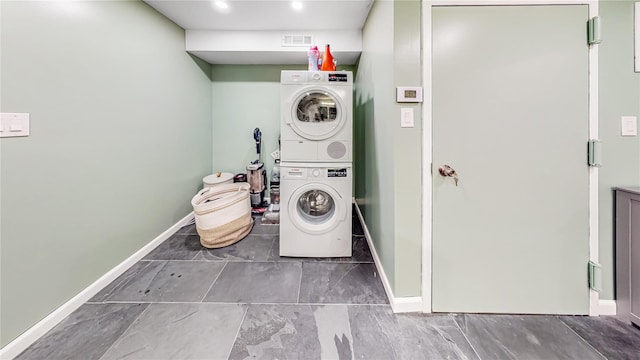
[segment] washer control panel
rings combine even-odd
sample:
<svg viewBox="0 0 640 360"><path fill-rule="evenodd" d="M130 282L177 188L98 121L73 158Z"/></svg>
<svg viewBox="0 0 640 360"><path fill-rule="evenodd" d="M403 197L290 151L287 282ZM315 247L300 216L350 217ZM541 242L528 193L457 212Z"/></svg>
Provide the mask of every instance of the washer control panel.
<svg viewBox="0 0 640 360"><path fill-rule="evenodd" d="M327 169L321 168L286 168L284 172L284 178L291 179L297 179L318 178L326 178Z"/></svg>

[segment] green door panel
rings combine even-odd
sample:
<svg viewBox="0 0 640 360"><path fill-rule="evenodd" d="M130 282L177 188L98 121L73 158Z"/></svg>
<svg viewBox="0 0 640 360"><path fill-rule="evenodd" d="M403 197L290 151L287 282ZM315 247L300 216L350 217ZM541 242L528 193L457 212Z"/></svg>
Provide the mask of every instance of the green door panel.
<svg viewBox="0 0 640 360"><path fill-rule="evenodd" d="M588 138L588 48L586 37L587 5L555 5L551 6L503 6L433 7L433 257L432 304L434 312L587 314L589 306L587 267L589 257L588 168L586 164L586 145ZM460 180L457 187L452 178L440 176L438 167L446 163L456 170Z"/></svg>

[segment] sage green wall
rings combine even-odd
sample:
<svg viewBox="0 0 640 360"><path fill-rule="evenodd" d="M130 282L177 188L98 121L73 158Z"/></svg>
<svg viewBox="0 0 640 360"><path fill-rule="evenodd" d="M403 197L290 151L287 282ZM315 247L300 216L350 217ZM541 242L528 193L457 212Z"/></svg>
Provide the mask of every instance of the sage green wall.
<svg viewBox="0 0 640 360"><path fill-rule="evenodd" d="M395 99L395 86L421 86L421 1L375 1L363 30L363 49L358 68L358 75L356 79L355 156L356 185L355 190L356 198L364 216L395 297L419 296L421 291L421 195L422 149L421 106L414 104L396 104ZM400 128L400 107L413 107L416 126L412 128Z"/></svg>
<svg viewBox="0 0 640 360"><path fill-rule="evenodd" d="M236 173L246 172L246 167L249 163L257 158L255 142L253 138L253 131L257 126L262 130L262 159L267 169L267 175L269 179L274 160L270 154L278 148L278 138L280 131L280 72L285 69L292 70L307 70L304 64L299 66L283 65L212 65L213 156L213 170Z"/></svg>
<svg viewBox="0 0 640 360"><path fill-rule="evenodd" d="M363 29L363 47L355 83L354 151L355 189L356 200L361 210L383 268L392 288L395 288L395 238L394 161L395 123L394 80L393 30L394 14L393 1L375 1Z"/></svg>
<svg viewBox="0 0 640 360"><path fill-rule="evenodd" d="M421 119L422 109L421 104L395 104L394 112L390 121L393 125L395 135L393 169L394 176L395 226L395 251L396 263L394 296L420 296L421 288L422 254L421 250L422 236L422 185L420 180L422 176L422 123ZM421 0L402 0L394 2L394 88L398 86L422 86L421 38ZM415 128L403 128L399 126L400 108L414 108Z"/></svg>
<svg viewBox="0 0 640 360"><path fill-rule="evenodd" d="M615 251L614 234L614 202L612 188L618 186L640 186L640 137L620 137L620 116L640 116L640 73L634 73L634 51L633 34L634 0L614 1L600 1L600 15L602 19L603 40L599 47L599 134L603 144L603 165L600 169L599 183L600 223L599 240L600 238L599 256L603 271L603 290L600 295L602 299L614 299L615 270L614 255Z"/></svg>
<svg viewBox="0 0 640 360"><path fill-rule="evenodd" d="M211 102L210 66L185 53L184 31L142 2L98 1L57 2L1 1L1 111L31 113L31 137L0 139L1 167L1 345L5 345L181 219L191 211L190 200L200 185L202 177L211 171Z"/></svg>
<svg viewBox="0 0 640 360"><path fill-rule="evenodd" d="M267 169L267 177L270 178L274 160L270 154L278 148L278 137L280 133L280 74L282 70L306 70L305 56L302 52L301 59L302 65L212 65L212 94L213 130L212 162L214 171L221 171L235 173L246 172L246 167L249 163L257 158L255 142L253 138L253 130L258 126L262 131L262 159ZM355 71L355 66L339 66L337 70L344 70Z"/></svg>

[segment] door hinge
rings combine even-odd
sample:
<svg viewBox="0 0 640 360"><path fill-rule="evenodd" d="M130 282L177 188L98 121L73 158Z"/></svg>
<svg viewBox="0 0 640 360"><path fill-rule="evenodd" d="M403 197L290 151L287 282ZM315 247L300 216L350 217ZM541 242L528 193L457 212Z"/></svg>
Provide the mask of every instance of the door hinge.
<svg viewBox="0 0 640 360"><path fill-rule="evenodd" d="M602 145L601 141L593 139L588 141L588 165L592 167L602 167Z"/></svg>
<svg viewBox="0 0 640 360"><path fill-rule="evenodd" d="M590 260L588 264L588 269L589 287L593 290L599 292L602 290L602 274L601 265Z"/></svg>
<svg viewBox="0 0 640 360"><path fill-rule="evenodd" d="M588 20L587 25L588 44L590 45L597 44L601 43L602 40L600 16L596 16Z"/></svg>

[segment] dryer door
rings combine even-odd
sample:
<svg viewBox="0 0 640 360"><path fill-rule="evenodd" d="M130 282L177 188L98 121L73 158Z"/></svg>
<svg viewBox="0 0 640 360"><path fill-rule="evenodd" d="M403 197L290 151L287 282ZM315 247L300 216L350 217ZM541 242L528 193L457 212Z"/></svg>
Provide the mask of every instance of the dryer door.
<svg viewBox="0 0 640 360"><path fill-rule="evenodd" d="M332 137L342 129L347 121L348 112L344 106L338 93L328 88L318 87L308 87L298 92L293 98L293 100L289 105L290 113L285 115L285 120L299 136L309 140L324 140Z"/></svg>
<svg viewBox="0 0 640 360"><path fill-rule="evenodd" d="M309 234L319 234L326 233L334 229L337 223L346 220L347 209L345 203L345 199L333 188L325 184L319 183L310 183L302 186L295 190L289 199L288 205L288 213L291 221L299 230Z"/></svg>

